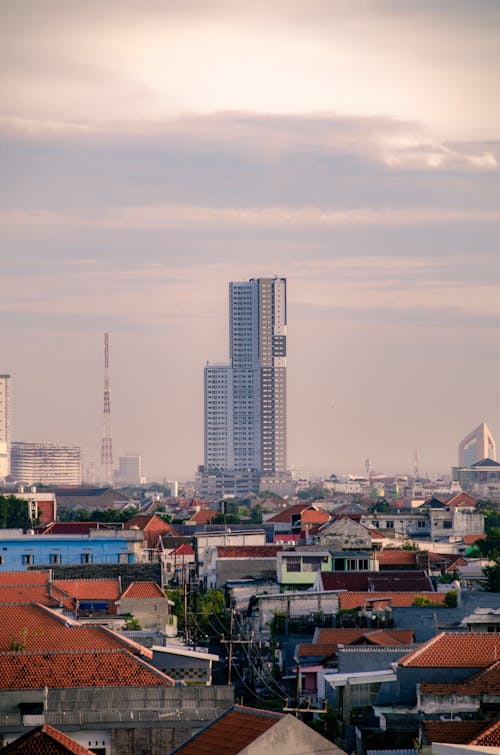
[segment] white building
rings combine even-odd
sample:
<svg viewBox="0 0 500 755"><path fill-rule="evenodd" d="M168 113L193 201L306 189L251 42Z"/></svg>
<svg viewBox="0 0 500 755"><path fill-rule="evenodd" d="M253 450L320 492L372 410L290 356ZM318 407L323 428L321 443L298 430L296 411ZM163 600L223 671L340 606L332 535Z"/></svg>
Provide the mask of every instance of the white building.
<svg viewBox="0 0 500 755"><path fill-rule="evenodd" d="M142 472L142 459L141 455L126 452L124 456L119 457L118 463L119 467L115 472L115 483L122 485L137 485L141 483L143 477Z"/></svg>
<svg viewBox="0 0 500 755"><path fill-rule="evenodd" d="M10 384L10 375L3 373L0 377L0 478L5 478L10 472L10 454L11 432L11 407Z"/></svg>
<svg viewBox="0 0 500 755"><path fill-rule="evenodd" d="M282 278L260 278L242 282L231 282L229 288L230 330L230 363L226 365L207 365L205 369L205 470L214 470L247 473L251 471L258 473L262 479L278 479L287 475L286 422L286 280Z"/></svg>
<svg viewBox="0 0 500 755"><path fill-rule="evenodd" d="M11 474L18 482L30 485L37 483L64 487L81 485L81 451L79 447L67 446L49 443L13 442L11 448Z"/></svg>

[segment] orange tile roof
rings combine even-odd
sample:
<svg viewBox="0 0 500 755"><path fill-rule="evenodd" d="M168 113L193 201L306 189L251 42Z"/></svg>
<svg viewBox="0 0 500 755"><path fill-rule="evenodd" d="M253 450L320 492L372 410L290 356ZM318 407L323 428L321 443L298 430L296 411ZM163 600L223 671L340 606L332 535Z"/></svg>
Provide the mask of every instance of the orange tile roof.
<svg viewBox="0 0 500 755"><path fill-rule="evenodd" d="M417 551L408 551L401 549L392 549L386 548L377 552L376 557L381 565L396 565L409 566L417 564Z"/></svg>
<svg viewBox="0 0 500 755"><path fill-rule="evenodd" d="M132 687L155 686L173 686L173 681L158 670L124 650L94 650L73 652L18 652L0 653L0 689L16 690L23 689L38 689L48 686L59 689L79 687Z"/></svg>
<svg viewBox="0 0 500 755"><path fill-rule="evenodd" d="M145 599L143 598L166 599L166 595L158 584L152 581L137 581L131 583L121 595L121 599L125 598Z"/></svg>
<svg viewBox="0 0 500 755"><path fill-rule="evenodd" d="M478 668L489 666L500 656L500 633L450 633L442 632L426 642L421 647L399 660L399 665L406 667L442 667L459 668L474 667Z"/></svg>
<svg viewBox="0 0 500 755"><path fill-rule="evenodd" d="M300 514L304 509L308 508L310 504L297 504L290 507L284 511L278 513L266 520L266 522L276 522L291 523L293 516Z"/></svg>
<svg viewBox="0 0 500 755"><path fill-rule="evenodd" d="M144 531L154 526L155 529L158 528L177 536L178 533L173 526L160 517L154 514L137 514L128 521L125 525L125 529L132 529L137 527L141 530Z"/></svg>
<svg viewBox="0 0 500 755"><path fill-rule="evenodd" d="M494 723L490 725L482 732L466 744L472 745L492 747L496 747L500 746L500 719L497 719Z"/></svg>
<svg viewBox="0 0 500 755"><path fill-rule="evenodd" d="M6 587L0 585L0 603L36 602L48 605L56 605L57 601L49 596L48 586L34 585L35 586L25 585L10 585Z"/></svg>
<svg viewBox="0 0 500 755"><path fill-rule="evenodd" d="M183 543L170 553L170 555L177 556L194 556L195 554L193 547L188 543Z"/></svg>
<svg viewBox="0 0 500 755"><path fill-rule="evenodd" d="M373 604L374 609L379 610L390 605L393 607L407 607L412 606L416 596L423 596L427 598L435 605L444 605L445 593L423 592L347 592L339 593L339 607L344 610L359 608L363 606L368 607Z"/></svg>
<svg viewBox="0 0 500 755"><path fill-rule="evenodd" d="M485 727L485 721L474 720L470 721L454 720L443 721L429 720L424 720L423 725L428 745L435 742L453 744L466 744L472 738L481 732Z"/></svg>
<svg viewBox="0 0 500 755"><path fill-rule="evenodd" d="M356 632L358 636L354 639L365 637L377 645L407 645L412 643L414 639L414 629L369 629L365 630L337 629L323 628L318 631L316 638L319 643L329 643L331 642L349 644L353 640L345 641L340 633L345 632L347 638L351 632Z"/></svg>
<svg viewBox="0 0 500 755"><path fill-rule="evenodd" d="M300 643L297 647L295 655L299 658L312 657L318 658L320 657L324 659L337 654L338 645L334 643ZM346 642L344 644L352 644Z"/></svg>
<svg viewBox="0 0 500 755"><path fill-rule="evenodd" d="M29 730L29 731L1 749L4 754L15 753L22 755L62 755L66 753L69 755L91 755L91 751L86 748L62 732L47 724Z"/></svg>
<svg viewBox="0 0 500 755"><path fill-rule="evenodd" d="M460 683L449 684L443 683L421 683L421 692L436 695L451 695L453 694L462 695L496 694L500 696L500 661L497 661L484 670L477 673Z"/></svg>
<svg viewBox="0 0 500 755"><path fill-rule="evenodd" d="M260 710L234 705L175 750L171 754L178 753L184 755L211 755L215 753L219 755L237 755L283 718L283 714L276 713L265 710Z"/></svg>
<svg viewBox="0 0 500 755"><path fill-rule="evenodd" d="M210 523L212 519L218 515L218 511L208 510L201 510L197 512L189 519L185 523L206 524Z"/></svg>
<svg viewBox="0 0 500 755"><path fill-rule="evenodd" d="M0 585L4 586L13 585L20 585L24 584L31 585L42 585L47 584L49 577L49 571L10 571L0 572Z"/></svg>
<svg viewBox="0 0 500 755"><path fill-rule="evenodd" d="M24 604L18 605L0 605L0 651L6 652L10 650L13 642L21 642L26 651L43 651L64 650L68 651L114 649L128 649L136 655L152 658L151 651L104 627L81 625L43 606L34 604Z"/></svg>
<svg viewBox="0 0 500 755"><path fill-rule="evenodd" d="M75 580L67 579L61 579L52 581L52 588L55 588L54 595L57 599L57 590L62 591L64 595L80 600L92 600L107 601L119 599L120 593L120 581L117 579L79 579Z"/></svg>

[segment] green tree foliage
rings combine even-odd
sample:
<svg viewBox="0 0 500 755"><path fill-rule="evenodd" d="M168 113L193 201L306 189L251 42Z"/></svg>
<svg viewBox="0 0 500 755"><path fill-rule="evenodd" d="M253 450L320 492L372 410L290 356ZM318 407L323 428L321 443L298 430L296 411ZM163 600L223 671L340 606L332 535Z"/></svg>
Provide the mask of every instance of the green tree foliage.
<svg viewBox="0 0 500 755"><path fill-rule="evenodd" d="M392 513L394 511L389 503L385 498L382 498L375 502L376 503L371 504L369 509L371 513Z"/></svg>
<svg viewBox="0 0 500 755"><path fill-rule="evenodd" d="M185 598L183 589L170 589L166 591L168 596L174 603L173 612L177 617L179 631L188 634L190 639L198 643L211 642L219 642L223 636L227 640L229 636L230 626L230 613L226 606L223 592L218 589L212 589L205 592L192 589L188 591L187 601L188 613L186 617L184 612Z"/></svg>
<svg viewBox="0 0 500 755"><path fill-rule="evenodd" d="M456 607L458 604L458 593L454 590L449 590L445 595L444 602L447 607Z"/></svg>
<svg viewBox="0 0 500 755"><path fill-rule="evenodd" d="M494 560L500 557L500 528L492 528L488 531L487 538L476 541L474 544L480 552L482 556L493 559Z"/></svg>
<svg viewBox="0 0 500 755"><path fill-rule="evenodd" d="M38 524L38 520L31 520L30 515L30 506L28 502L13 495L5 496L0 494L0 528L4 529L7 528L21 529L25 530Z"/></svg>
<svg viewBox="0 0 500 755"><path fill-rule="evenodd" d="M117 510L115 509L98 509L90 510L82 509L75 511L67 511L61 513L60 521L76 521L80 522L95 521L104 523L119 524L125 523L138 513L138 509L135 507L131 508Z"/></svg>
<svg viewBox="0 0 500 755"><path fill-rule="evenodd" d="M298 492L297 497L301 500L305 502L320 500L324 498L328 495L328 491L320 485L312 485L307 488L303 489Z"/></svg>
<svg viewBox="0 0 500 755"><path fill-rule="evenodd" d="M426 596L420 595L416 595L414 600L412 604L414 606L425 607L430 606L432 605L432 601Z"/></svg>
<svg viewBox="0 0 500 755"><path fill-rule="evenodd" d="M497 559L494 565L484 567L482 571L486 579L485 589L490 592L500 592L500 559Z"/></svg>

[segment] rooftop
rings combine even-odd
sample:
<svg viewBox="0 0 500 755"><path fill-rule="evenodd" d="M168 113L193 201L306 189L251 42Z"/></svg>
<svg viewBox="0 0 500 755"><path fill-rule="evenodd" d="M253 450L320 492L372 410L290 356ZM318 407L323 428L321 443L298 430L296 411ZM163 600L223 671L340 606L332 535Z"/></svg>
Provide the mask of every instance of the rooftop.
<svg viewBox="0 0 500 755"><path fill-rule="evenodd" d="M29 730L29 731L6 746L2 747L1 751L7 755L9 753L16 753L20 755L91 755L91 751L81 745L62 732L47 724Z"/></svg>
<svg viewBox="0 0 500 755"><path fill-rule="evenodd" d="M35 652L16 652L0 653L0 689L9 690L32 689L43 689L48 683L51 688L100 687L128 687L173 686L173 680L125 650L107 650Z"/></svg>
<svg viewBox="0 0 500 755"><path fill-rule="evenodd" d="M388 606L395 607L408 607L412 606L416 596L428 598L434 605L444 605L445 593L439 593L423 591L407 592L393 592L389 591L381 592L375 592L359 591L357 592L345 592L339 593L339 608L346 610L358 608L363 606L368 607L373 606L374 609L381 609Z"/></svg>
<svg viewBox="0 0 500 755"><path fill-rule="evenodd" d="M406 667L439 667L462 668L470 667L475 668L487 667L496 661L500 654L500 633L452 633L442 632L426 642L421 647L399 660L399 665Z"/></svg>
<svg viewBox="0 0 500 755"><path fill-rule="evenodd" d="M282 545L272 544L267 545L230 546L218 546L217 553L219 558L275 558L277 553L283 550Z"/></svg>
<svg viewBox="0 0 500 755"><path fill-rule="evenodd" d="M249 708L242 706L234 705L175 750L172 752L184 755L211 755L215 753L219 755L236 755L252 743L283 718L283 714Z"/></svg>
<svg viewBox="0 0 500 755"><path fill-rule="evenodd" d="M463 682L451 684L439 683L421 683L421 692L436 695L468 695L497 694L500 698L500 661L497 661L487 668L473 675Z"/></svg>
<svg viewBox="0 0 500 755"><path fill-rule="evenodd" d="M165 594L161 588L157 583L150 581L137 581L131 583L126 589L121 596L121 599L133 598L136 599L148 599L152 598L157 599L167 599Z"/></svg>

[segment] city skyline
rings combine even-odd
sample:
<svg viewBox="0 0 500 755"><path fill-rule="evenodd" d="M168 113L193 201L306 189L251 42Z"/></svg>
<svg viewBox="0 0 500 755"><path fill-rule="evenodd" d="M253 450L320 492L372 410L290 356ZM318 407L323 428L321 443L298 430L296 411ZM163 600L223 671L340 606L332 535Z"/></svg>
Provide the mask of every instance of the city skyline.
<svg viewBox="0 0 500 755"><path fill-rule="evenodd" d="M459 440L485 419L495 438L500 433L500 408L494 398L500 370L497 342L500 325L500 174L498 38L500 7L490 1L342 0L240 4L213 0L185 3L100 1L72 7L54 0L5 6L0 31L4 82L0 124L3 181L0 189L1 281L0 372L12 375L12 440L81 445L86 465L99 466L102 417L102 333L109 330L113 347L111 368L113 444L118 456L131 447L141 453L146 476L189 479L203 456L203 366L207 360L225 362L228 335L226 281L281 275L288 279L288 460L290 466L318 472L362 472L368 456L375 470L409 472L418 447L422 472L450 472Z"/></svg>

